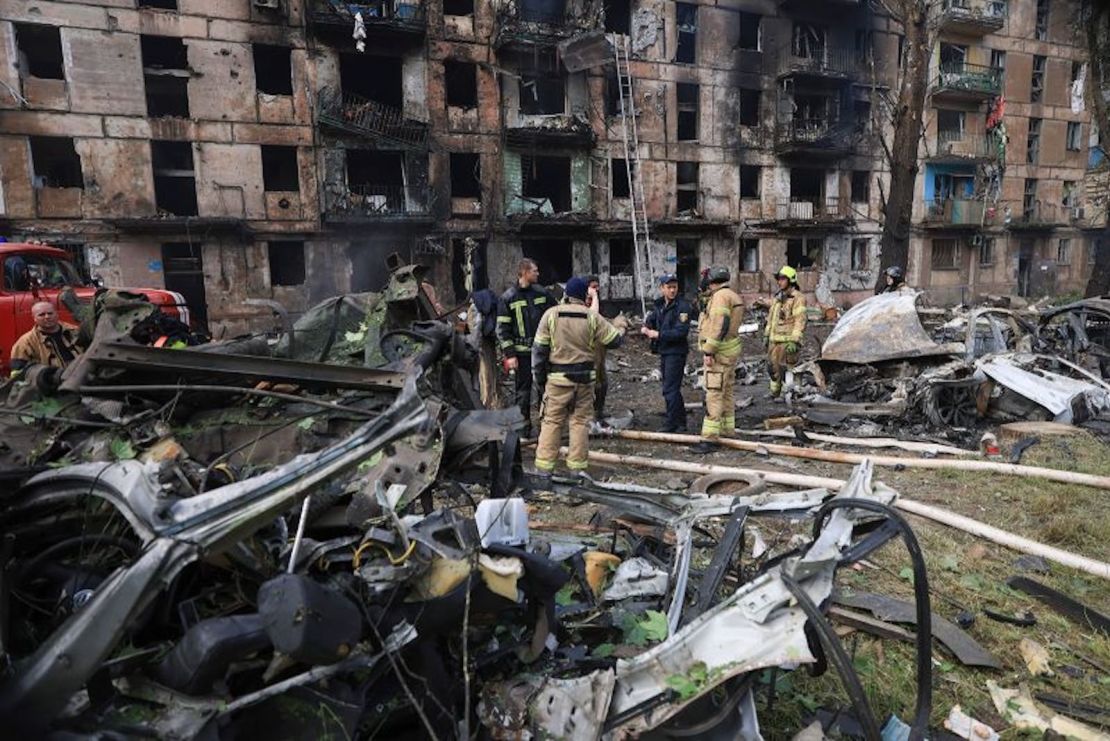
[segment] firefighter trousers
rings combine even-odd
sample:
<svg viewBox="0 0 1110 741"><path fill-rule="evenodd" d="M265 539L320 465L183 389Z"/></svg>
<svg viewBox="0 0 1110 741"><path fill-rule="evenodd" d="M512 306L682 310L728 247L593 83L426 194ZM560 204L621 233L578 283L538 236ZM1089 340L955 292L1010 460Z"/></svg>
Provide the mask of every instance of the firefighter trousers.
<svg viewBox="0 0 1110 741"><path fill-rule="evenodd" d="M735 433L735 403L734 396L736 355L725 355L718 352L713 359L713 365L705 370L705 414L700 435L711 440L721 437L732 437Z"/></svg>
<svg viewBox="0 0 1110 741"><path fill-rule="evenodd" d="M588 463L588 440L589 426L593 413L594 383L574 383L567 385L559 385L549 380L544 391L541 428L536 450L535 466L538 470L549 472L554 470L560 445L563 426L569 420L569 449L566 461L570 470L586 470Z"/></svg>
<svg viewBox="0 0 1110 741"><path fill-rule="evenodd" d="M770 378L770 389L772 396L778 396L781 392L787 370L796 364L798 352L787 353L787 342L770 342L768 363Z"/></svg>

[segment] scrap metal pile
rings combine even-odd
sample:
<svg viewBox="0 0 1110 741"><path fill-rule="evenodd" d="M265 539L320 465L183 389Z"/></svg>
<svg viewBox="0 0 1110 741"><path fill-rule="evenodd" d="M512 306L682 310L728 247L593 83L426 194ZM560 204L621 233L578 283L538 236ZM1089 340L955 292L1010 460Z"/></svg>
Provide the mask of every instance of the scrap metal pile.
<svg viewBox="0 0 1110 741"><path fill-rule="evenodd" d="M823 347L820 358L796 368L789 399L793 407L813 422L835 424L849 418L893 421L902 429L908 424L942 429L967 428L981 421L1046 420L1072 424L1110 421L1110 299L1090 299L1058 307L1037 314L998 308L976 308L941 325L930 334L923 325L918 310L919 294L908 290L877 295L859 303L846 312L833 329Z"/></svg>
<svg viewBox="0 0 1110 741"><path fill-rule="evenodd" d="M756 698L767 691L764 668L835 667L867 738L878 738L879 729L849 658L825 618L837 571L901 534L914 560L919 692L913 737L922 737L930 710L930 613L927 575L913 533L890 505L898 494L871 480L871 466L863 463L841 490L772 491L757 477L728 494L716 480L677 491L575 478L535 481L520 469L519 411L477 408L472 351L452 324L438 320L417 268L399 268L384 293L333 298L279 333L178 350L148 348L134 337L155 310L134 296L114 296L99 305L91 348L57 380L31 376L6 385L0 440L0 717L11 733L164 738L479 737L498 738L758 737ZM591 503L601 515L600 528L529 525L527 497ZM763 547L751 529L756 517L794 524L794 536Z"/></svg>

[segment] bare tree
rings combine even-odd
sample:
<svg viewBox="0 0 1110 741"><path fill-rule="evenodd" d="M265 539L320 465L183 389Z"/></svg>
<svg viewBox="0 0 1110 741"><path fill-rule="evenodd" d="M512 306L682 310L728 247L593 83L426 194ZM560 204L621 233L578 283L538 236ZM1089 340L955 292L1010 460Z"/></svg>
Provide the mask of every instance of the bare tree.
<svg viewBox="0 0 1110 741"><path fill-rule="evenodd" d="M1110 115L1102 84L1106 67L1110 62L1110 3L1105 0L1086 0L1079 15L1081 33L1085 35L1089 64L1085 92L1086 104L1105 142L1110 133ZM1096 243L1094 259L1085 293L1088 297L1110 294L1110 231L1104 217L1103 236ZM1102 193L1103 208L1110 211L1110 194Z"/></svg>

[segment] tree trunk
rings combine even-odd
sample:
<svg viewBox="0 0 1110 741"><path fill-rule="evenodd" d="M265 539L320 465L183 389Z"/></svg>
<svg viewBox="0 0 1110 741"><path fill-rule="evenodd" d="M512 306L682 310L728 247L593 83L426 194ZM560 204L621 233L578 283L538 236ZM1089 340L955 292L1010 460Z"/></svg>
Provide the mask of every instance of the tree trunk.
<svg viewBox="0 0 1110 741"><path fill-rule="evenodd" d="M1086 83L1085 98L1094 122L1103 136L1104 145L1110 138L1110 117L1107 110L1107 104L1101 88L1105 63L1105 43L1110 41L1110 7L1103 3L1094 3L1085 24L1089 63ZM1102 237L1095 241L1094 258L1085 294L1090 297L1110 294L1110 229L1104 224ZM1110 204L1105 200L1101 205L1104 210L1110 210ZM1110 199L1110 194L1103 193L1103 199ZM1104 161L1102 167L1110 166Z"/></svg>
<svg viewBox="0 0 1110 741"><path fill-rule="evenodd" d="M884 221L881 240L880 271L892 266L907 268L915 182L918 171L918 150L923 124L923 114L927 87L930 50L927 13L928 3L923 0L908 0L904 5L905 11L901 16L905 39L903 45L904 63L893 120L894 135L890 151L890 188L884 207ZM876 288L881 287L884 283L881 271Z"/></svg>

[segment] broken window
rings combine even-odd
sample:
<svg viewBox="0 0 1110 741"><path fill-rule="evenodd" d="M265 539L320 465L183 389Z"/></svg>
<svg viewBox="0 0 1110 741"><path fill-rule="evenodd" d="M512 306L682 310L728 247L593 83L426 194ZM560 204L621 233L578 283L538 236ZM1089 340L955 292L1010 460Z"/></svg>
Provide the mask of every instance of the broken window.
<svg viewBox="0 0 1110 741"><path fill-rule="evenodd" d="M856 100L852 102L854 122L856 131L860 133L864 133L869 131L871 127L871 106L870 101Z"/></svg>
<svg viewBox="0 0 1110 741"><path fill-rule="evenodd" d="M627 166L627 161L624 159L613 158L610 160L611 166L610 180L613 198L630 198L629 178Z"/></svg>
<svg viewBox="0 0 1110 741"><path fill-rule="evenodd" d="M474 14L474 0L444 0L443 5L443 11L444 15L461 16L469 16Z"/></svg>
<svg viewBox="0 0 1110 741"><path fill-rule="evenodd" d="M446 96L446 102L449 107L458 107L468 109L476 108L478 103L477 64L452 60L445 60L444 65Z"/></svg>
<svg viewBox="0 0 1110 741"><path fill-rule="evenodd" d="M993 264L994 255L995 239L991 237L982 238L979 247L979 253L978 258L980 266L987 266Z"/></svg>
<svg viewBox="0 0 1110 741"><path fill-rule="evenodd" d="M610 33L629 34L631 25L631 0L604 0L604 25L605 31Z"/></svg>
<svg viewBox="0 0 1110 741"><path fill-rule="evenodd" d="M607 66L605 74L605 112L607 116L617 116L622 114L620 85L615 70L612 66ZM631 101L625 101L625 105L631 107Z"/></svg>
<svg viewBox="0 0 1110 741"><path fill-rule="evenodd" d="M1037 0L1036 4L1035 25L1035 39L1043 41L1048 41L1049 20L1050 4L1049 0Z"/></svg>
<svg viewBox="0 0 1110 741"><path fill-rule="evenodd" d="M192 145L188 142L160 141L151 141L152 162L154 179L156 207L160 210L179 216L189 216L198 215Z"/></svg>
<svg viewBox="0 0 1110 741"><path fill-rule="evenodd" d="M873 32L868 29L855 29L855 43L854 47L856 60L861 63L870 63L873 58Z"/></svg>
<svg viewBox="0 0 1110 741"><path fill-rule="evenodd" d="M141 38L141 54L143 67L147 114L151 117L180 117L185 118L189 116L188 83L191 74L188 67L187 48L180 38L144 35Z"/></svg>
<svg viewBox="0 0 1110 741"><path fill-rule="evenodd" d="M1037 200L1037 189L1038 181L1034 178L1028 178L1024 180L1023 199L1023 217L1028 220L1033 217L1036 213L1038 205Z"/></svg>
<svg viewBox="0 0 1110 741"><path fill-rule="evenodd" d="M754 126L759 125L760 117L760 112L761 90L757 89L739 88L739 125Z"/></svg>
<svg viewBox="0 0 1110 741"><path fill-rule="evenodd" d="M850 268L853 271L862 271L868 269L870 239L866 238L852 238L851 243Z"/></svg>
<svg viewBox="0 0 1110 741"><path fill-rule="evenodd" d="M150 8L168 10L178 10L177 0L138 0L137 7L142 8Z"/></svg>
<svg viewBox="0 0 1110 741"><path fill-rule="evenodd" d="M1040 132L1042 120L1039 118L1030 118L1028 121L1028 132L1027 141L1026 160L1028 164L1036 164L1038 157Z"/></svg>
<svg viewBox="0 0 1110 741"><path fill-rule="evenodd" d="M1030 102L1036 103L1041 101L1043 96L1045 74L1046 62L1046 56L1034 55L1031 80Z"/></svg>
<svg viewBox="0 0 1110 741"><path fill-rule="evenodd" d="M676 162L676 206L679 213L698 210L698 171L699 167L697 162Z"/></svg>
<svg viewBox="0 0 1110 741"><path fill-rule="evenodd" d="M939 63L941 71L950 71L961 73L964 71L964 65L967 58L968 46L942 42L941 41L939 49Z"/></svg>
<svg viewBox="0 0 1110 741"><path fill-rule="evenodd" d="M571 239L524 239L521 244L522 256L534 261L539 269L542 283L547 284L567 281L573 274L573 252Z"/></svg>
<svg viewBox="0 0 1110 741"><path fill-rule="evenodd" d="M698 119L699 85L690 83L676 83L677 99L677 141L689 141L698 139Z"/></svg>
<svg viewBox="0 0 1110 741"><path fill-rule="evenodd" d="M676 2L676 12L677 44L675 56L675 61L681 63L696 63L697 14L697 5L681 2Z"/></svg>
<svg viewBox="0 0 1110 741"><path fill-rule="evenodd" d="M634 274L635 256L634 241L629 238L610 238L609 243L609 253L610 275L629 275Z"/></svg>
<svg viewBox="0 0 1110 741"><path fill-rule="evenodd" d="M203 267L202 246L191 242L162 243L161 252L165 290L181 293L190 311L192 327L207 331L207 306Z"/></svg>
<svg viewBox="0 0 1110 741"><path fill-rule="evenodd" d="M759 269L759 239L751 238L745 238L740 240L740 270L744 272L757 272Z"/></svg>
<svg viewBox="0 0 1110 741"><path fill-rule="evenodd" d="M791 49L793 56L807 59L824 60L826 53L826 32L823 26L802 22L795 22L793 26L792 45Z"/></svg>
<svg viewBox="0 0 1110 741"><path fill-rule="evenodd" d="M521 155L522 179L522 197L536 201L549 200L555 212L567 212L571 210L571 183L570 178L571 158L563 156L537 156Z"/></svg>
<svg viewBox="0 0 1110 741"><path fill-rule="evenodd" d="M565 78L560 73L541 72L522 72L519 83L520 113L524 115L543 115L564 114L566 111Z"/></svg>
<svg viewBox="0 0 1110 741"><path fill-rule="evenodd" d="M742 50L761 51L761 16L758 14L739 11L739 31L738 48Z"/></svg>
<svg viewBox="0 0 1110 741"><path fill-rule="evenodd" d="M791 168L790 173L790 199L795 201L802 200L817 203L821 197L823 191L826 174L823 169L803 168Z"/></svg>
<svg viewBox="0 0 1110 741"><path fill-rule="evenodd" d="M803 238L791 238L787 240L787 250L786 261L788 265L798 270L809 269L820 266L823 258L824 238L820 237L807 237Z"/></svg>
<svg viewBox="0 0 1110 741"><path fill-rule="evenodd" d="M741 165L739 171L739 189L741 198L760 198L760 186L762 167L757 165Z"/></svg>
<svg viewBox="0 0 1110 741"><path fill-rule="evenodd" d="M24 75L42 79L65 79L64 70L64 63L59 30L56 26L15 23L14 28L20 70Z"/></svg>
<svg viewBox="0 0 1110 741"><path fill-rule="evenodd" d="M400 199L401 191L405 181L403 156L401 152L395 151L352 149L346 149L346 173L348 187L353 194L391 196L396 193L394 197Z"/></svg>
<svg viewBox="0 0 1110 741"><path fill-rule="evenodd" d="M870 199L870 187L871 175L870 171L853 171L851 177L851 199L853 203L868 203Z"/></svg>
<svg viewBox="0 0 1110 741"><path fill-rule="evenodd" d="M481 199L481 180L480 157L477 153L450 153L450 174L451 197Z"/></svg>
<svg viewBox="0 0 1110 741"><path fill-rule="evenodd" d="M1076 181L1068 181L1062 181L1062 203L1064 207L1070 209L1078 206L1079 192Z"/></svg>
<svg viewBox="0 0 1110 741"><path fill-rule="evenodd" d="M948 238L938 239L932 239L931 248L931 265L932 269L954 269L958 268L958 243L956 239Z"/></svg>
<svg viewBox="0 0 1110 741"><path fill-rule="evenodd" d="M264 191L299 191L300 187L297 154L296 146L261 145L261 153Z"/></svg>
<svg viewBox="0 0 1110 741"><path fill-rule="evenodd" d="M76 152L73 139L68 137L47 137L31 136L30 146L35 188L84 188L80 157Z"/></svg>
<svg viewBox="0 0 1110 741"><path fill-rule="evenodd" d="M1002 50L991 50L990 55L990 67L999 71L1000 80L1003 79L1006 66L1006 52Z"/></svg>
<svg viewBox="0 0 1110 741"><path fill-rule="evenodd" d="M289 47L256 43L252 45L252 50L257 92L273 95L293 95L292 82L291 51Z"/></svg>
<svg viewBox="0 0 1110 741"><path fill-rule="evenodd" d="M1066 147L1068 151L1080 151L1082 142L1081 133L1081 122L1068 122L1066 132Z"/></svg>
<svg viewBox="0 0 1110 741"><path fill-rule="evenodd" d="M938 141L942 144L949 142L963 140L966 112L958 110L937 109L937 116Z"/></svg>
<svg viewBox="0 0 1110 741"><path fill-rule="evenodd" d="M305 284L306 276L305 241L289 240L282 241L272 241L267 243L269 271L271 286L299 286Z"/></svg>
<svg viewBox="0 0 1110 741"><path fill-rule="evenodd" d="M398 109L403 107L402 61L399 57L377 56L366 54L340 54L340 85L344 93L353 93L364 98Z"/></svg>
<svg viewBox="0 0 1110 741"><path fill-rule="evenodd" d="M1058 242L1056 261L1059 265L1070 265L1070 238L1060 238Z"/></svg>

